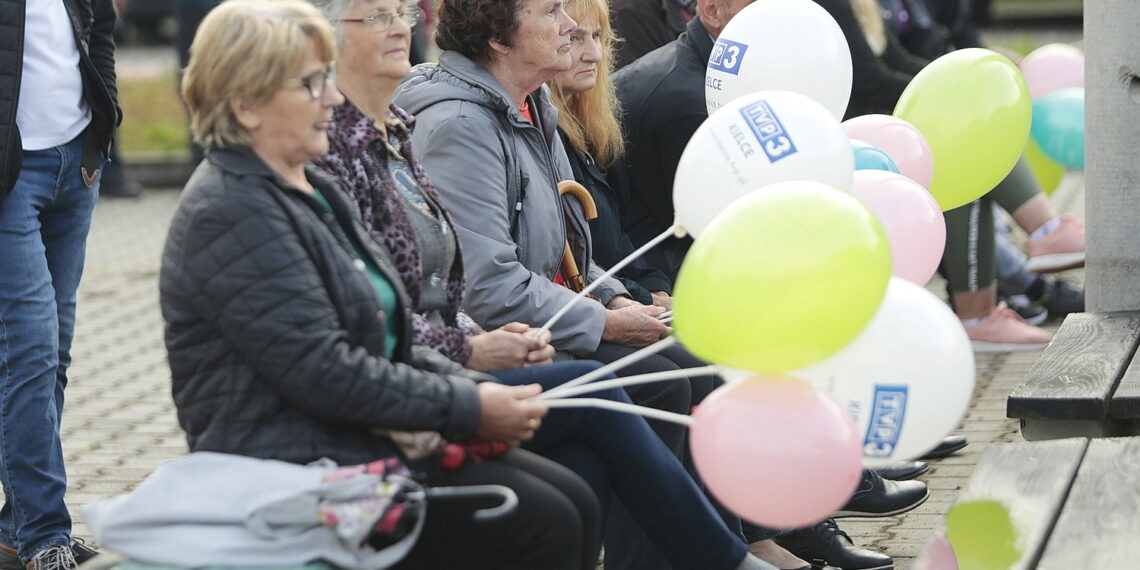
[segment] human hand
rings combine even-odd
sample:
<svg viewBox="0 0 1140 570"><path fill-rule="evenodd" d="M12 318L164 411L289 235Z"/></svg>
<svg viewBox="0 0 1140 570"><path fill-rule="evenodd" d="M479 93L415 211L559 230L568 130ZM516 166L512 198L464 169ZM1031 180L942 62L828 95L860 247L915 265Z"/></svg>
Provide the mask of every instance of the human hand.
<svg viewBox="0 0 1140 570"><path fill-rule="evenodd" d="M524 334L530 329L527 325L520 323L510 323L498 329L471 337L472 351L465 366L470 369L485 372L491 370L500 370L517 368L525 365L529 354L539 343L538 339Z"/></svg>
<svg viewBox="0 0 1140 570"><path fill-rule="evenodd" d="M534 348L527 355L527 361L526 366L546 364L551 363L555 353L555 349L550 343L552 339L552 335L550 331L543 329L530 329L526 335L535 340Z"/></svg>
<svg viewBox="0 0 1140 570"><path fill-rule="evenodd" d="M673 300L670 294L663 291L651 292L652 302L653 306L663 307L666 311L671 310Z"/></svg>
<svg viewBox="0 0 1140 570"><path fill-rule="evenodd" d="M608 310L602 336L602 341L634 347L643 347L668 336L670 328L657 319L665 310L661 307L636 304L615 310Z"/></svg>
<svg viewBox="0 0 1140 570"><path fill-rule="evenodd" d="M626 295L617 295L612 298L606 306L607 309L614 310L620 309L629 306L639 306L642 304Z"/></svg>
<svg viewBox="0 0 1140 570"><path fill-rule="evenodd" d="M492 441L502 441L512 446L517 446L533 437L534 433L541 425L541 419L548 411L547 405L541 401L532 399L542 391L541 386L536 383L522 386L508 386L494 382L484 382L477 385L481 407L481 419L477 435Z"/></svg>

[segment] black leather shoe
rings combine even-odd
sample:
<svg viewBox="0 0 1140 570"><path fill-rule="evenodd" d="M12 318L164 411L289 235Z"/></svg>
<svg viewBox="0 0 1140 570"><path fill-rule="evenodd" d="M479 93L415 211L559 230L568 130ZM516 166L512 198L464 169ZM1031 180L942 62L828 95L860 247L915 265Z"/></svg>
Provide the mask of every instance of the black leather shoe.
<svg viewBox="0 0 1140 570"><path fill-rule="evenodd" d="M903 481L912 479L929 471L929 464L919 461L897 463L874 469L879 475L885 479L896 481Z"/></svg>
<svg viewBox="0 0 1140 570"><path fill-rule="evenodd" d="M921 505L929 496L927 486L919 481L894 481L884 479L872 470L864 469L863 478L850 500L841 510L834 514L833 518L855 517L872 518L892 516L904 513Z"/></svg>
<svg viewBox="0 0 1140 570"><path fill-rule="evenodd" d="M962 436L948 436L941 443L921 457L921 459L936 459L948 456L965 447L968 443L967 437Z"/></svg>
<svg viewBox="0 0 1140 570"><path fill-rule="evenodd" d="M812 527L799 530L775 537L775 541L796 556L812 563L814 569L826 565L838 567L847 570L894 570L893 560L887 555L862 548L856 547L846 533L839 529L834 520L829 519Z"/></svg>

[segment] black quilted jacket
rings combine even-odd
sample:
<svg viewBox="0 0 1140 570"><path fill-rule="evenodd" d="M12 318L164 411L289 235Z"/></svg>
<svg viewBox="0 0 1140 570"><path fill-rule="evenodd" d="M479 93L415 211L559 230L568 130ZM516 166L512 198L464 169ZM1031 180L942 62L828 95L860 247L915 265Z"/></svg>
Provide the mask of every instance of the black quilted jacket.
<svg viewBox="0 0 1140 570"><path fill-rule="evenodd" d="M189 181L171 226L162 259L160 292L175 404L191 450L224 452L303 463L327 456L340 463L360 463L398 453L391 441L370 434L370 428L438 431L452 441L472 438L481 418L476 382L491 378L462 368L430 349L408 345L407 296L381 245L369 238L334 182L312 168L306 172L338 213L334 219L314 199L284 182L247 148L235 147L211 152ZM384 314L372 283L355 258L336 219L353 220L355 239L366 246L401 300L397 315ZM393 360L383 358L387 318L400 318L402 331Z"/></svg>
<svg viewBox="0 0 1140 570"><path fill-rule="evenodd" d="M118 107L114 55L114 43L112 34L116 19L112 0L62 0L68 12L79 51L85 98L92 110L92 121L87 132L88 147L83 162L84 176L93 181L98 173L95 169L101 152L109 151L115 127L121 119L121 112ZM25 0L0 0L0 204L4 201L18 177L22 156L22 144L16 123L16 114L19 96L23 56Z"/></svg>

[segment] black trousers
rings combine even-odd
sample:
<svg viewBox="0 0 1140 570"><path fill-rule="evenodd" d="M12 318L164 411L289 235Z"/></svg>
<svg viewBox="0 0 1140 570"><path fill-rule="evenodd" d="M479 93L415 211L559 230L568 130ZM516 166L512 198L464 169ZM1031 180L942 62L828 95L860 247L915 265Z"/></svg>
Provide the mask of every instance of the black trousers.
<svg viewBox="0 0 1140 570"><path fill-rule="evenodd" d="M455 471L437 470L429 475L428 483L432 486L451 486L499 484L509 487L518 495L519 503L513 512L491 521L474 521L475 510L496 506L500 499L490 497L433 499L429 501L423 533L408 556L395 569L518 569L593 570L600 519L599 507L591 489L581 478L562 466L524 450L513 449L497 459L467 464Z"/></svg>

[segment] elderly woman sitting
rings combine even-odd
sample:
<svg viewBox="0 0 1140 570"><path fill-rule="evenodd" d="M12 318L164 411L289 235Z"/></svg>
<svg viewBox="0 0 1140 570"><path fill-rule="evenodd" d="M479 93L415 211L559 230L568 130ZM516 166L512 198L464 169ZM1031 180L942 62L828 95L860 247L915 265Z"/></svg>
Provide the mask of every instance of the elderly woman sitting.
<svg viewBox="0 0 1140 570"><path fill-rule="evenodd" d="M411 342L408 295L385 248L365 232L337 184L305 163L328 151L327 132L333 109L344 101L334 84L335 39L330 25L312 5L299 0L229 0L209 14L198 31L182 86L194 137L209 153L188 183L170 229L162 259L160 295L175 402L191 451L215 451L305 464L326 457L345 465L400 455L400 449L388 435L394 431L432 430L455 442L479 436L516 445L532 437L547 407L531 399L538 386L505 386ZM472 522L472 511L486 505L472 500L430 503L425 527L415 549L399 567L585 568L593 564L597 503L589 488L565 467L514 448L496 459L466 464L448 473L427 461L420 464L430 484L459 485L498 483L513 488L521 501L512 514L490 522Z"/></svg>
<svg viewBox="0 0 1140 570"><path fill-rule="evenodd" d="M335 110L329 128L330 152L315 162L335 175L360 209L365 225L387 246L417 307L415 340L435 346L456 361L475 368L492 361L507 369L534 362L527 355L547 356L531 347L526 325L512 324L507 329L485 334L466 320L461 308L464 286L463 259L450 215L418 161L411 139L414 122L404 111L390 102L397 86L409 70L407 51L412 11L394 0L317 0L317 4L339 27L341 53L339 86L347 100ZM561 462L586 478L604 504L612 492L634 511L638 521L659 541L675 544L674 567L733 567L760 563L746 556L682 467L641 418L605 411L577 409L552 411L526 448ZM582 372L582 361L491 372L504 383L537 382L549 389ZM598 395L628 403L628 397L619 390L606 390ZM498 352L494 360L478 356Z"/></svg>

